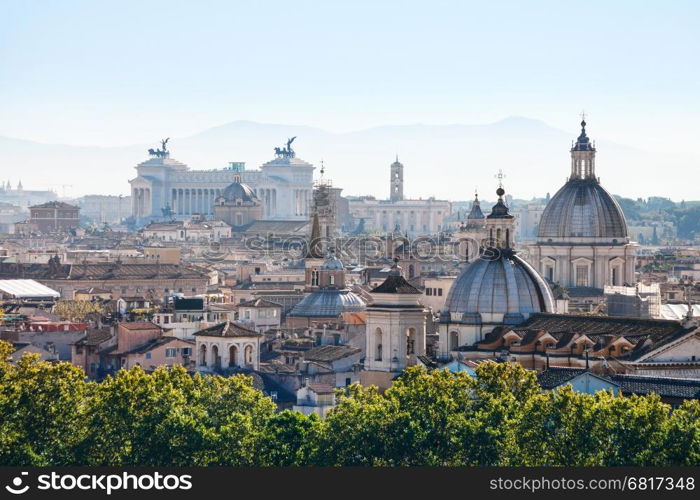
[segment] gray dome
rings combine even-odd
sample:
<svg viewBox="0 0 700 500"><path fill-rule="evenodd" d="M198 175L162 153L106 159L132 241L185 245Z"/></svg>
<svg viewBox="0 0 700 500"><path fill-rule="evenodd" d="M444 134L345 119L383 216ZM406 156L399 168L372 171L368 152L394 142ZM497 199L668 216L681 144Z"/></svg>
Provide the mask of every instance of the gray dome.
<svg viewBox="0 0 700 500"><path fill-rule="evenodd" d="M346 289L340 290L317 290L313 292L300 301L290 312L288 316L299 317L336 317L345 312L356 312L365 310L365 304L358 295L351 291Z"/></svg>
<svg viewBox="0 0 700 500"><path fill-rule="evenodd" d="M253 190L246 184L238 182L231 183L223 192L222 195L225 200L231 202L238 200L245 202L253 202L258 200L258 199Z"/></svg>
<svg viewBox="0 0 700 500"><path fill-rule="evenodd" d="M485 255L471 263L457 278L450 289L446 302L446 310L450 313L456 313L461 321L468 324L481 324L481 314L504 314L504 324L516 324L522 322L531 314L537 312L554 312L554 302L551 290L544 280L529 264L509 250L490 249L486 252L499 252L498 256L489 258ZM442 319L449 321L450 314L445 314Z"/></svg>
<svg viewBox="0 0 700 500"><path fill-rule="evenodd" d="M538 237L541 240L550 238L559 239L577 237L621 239L620 244L625 243L628 236L627 226L622 210L617 202L599 183L596 179L571 179L554 195L548 203L540 219Z"/></svg>

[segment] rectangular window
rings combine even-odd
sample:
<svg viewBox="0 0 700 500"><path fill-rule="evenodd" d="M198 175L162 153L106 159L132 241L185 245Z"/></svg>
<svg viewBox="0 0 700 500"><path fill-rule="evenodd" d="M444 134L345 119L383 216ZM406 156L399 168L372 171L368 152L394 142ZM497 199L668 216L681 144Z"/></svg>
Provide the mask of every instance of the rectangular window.
<svg viewBox="0 0 700 500"><path fill-rule="evenodd" d="M182 356L191 356L192 354L192 348L190 347L184 347L186 348L182 348Z"/></svg>
<svg viewBox="0 0 700 500"><path fill-rule="evenodd" d="M442 291L443 292L442 288L436 290L438 291L438 296L442 296L443 295Z"/></svg>
<svg viewBox="0 0 700 500"><path fill-rule="evenodd" d="M168 358L172 358L176 357L176 349L174 348L167 348L165 351L165 357Z"/></svg>
<svg viewBox="0 0 700 500"><path fill-rule="evenodd" d="M147 352L145 356L147 360L148 359L151 359L151 353L149 352Z"/></svg>
<svg viewBox="0 0 700 500"><path fill-rule="evenodd" d="M584 265L576 265L576 287L589 287L588 272L588 266Z"/></svg>

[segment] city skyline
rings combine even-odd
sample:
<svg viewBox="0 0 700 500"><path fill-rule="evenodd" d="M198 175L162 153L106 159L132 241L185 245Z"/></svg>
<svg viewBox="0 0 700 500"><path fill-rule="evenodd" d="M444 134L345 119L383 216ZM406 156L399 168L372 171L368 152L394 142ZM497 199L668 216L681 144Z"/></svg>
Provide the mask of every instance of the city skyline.
<svg viewBox="0 0 700 500"><path fill-rule="evenodd" d="M315 176L319 175L320 162L324 159L326 175L349 196L373 196L381 200L389 196L384 181L391 163L397 155L406 166L406 196L414 199L434 197L454 201L470 200L476 189L488 200L495 188L494 174L502 169L506 174L506 187L512 197L525 200L554 194L557 185L542 179L563 180L568 174L568 150L571 141L578 133L577 129L559 130L539 120L514 116L493 123L474 125L410 125L377 127L345 133L334 133L310 126L263 123L241 120L207 129L187 137L173 137L169 145L172 156L195 170L225 169L229 161L242 161L250 171L273 158L273 146L289 136L299 136L296 146L300 157L316 166ZM21 166L21 175L5 176L14 188L21 179L26 189L50 189L67 198L91 194L128 194L128 180L136 165L148 157L147 150L159 141L109 148L45 144L1 138L0 158L5 164ZM635 199L653 196L667 197L676 202L694 200L693 183L679 186L674 177L663 177L652 180L642 174L664 161L687 179L696 176L692 161L681 155L670 157L602 139L597 134L596 122L588 117L590 134L601 152L599 174L612 194ZM96 165L101 165L100 176L83 175ZM369 174L380 182L368 184L362 180ZM571 118L579 128L580 115ZM61 168L45 169L46 164ZM452 181L456 175L461 180L457 183ZM546 175L532 175L535 170ZM629 181L635 173L640 175Z"/></svg>
<svg viewBox="0 0 700 500"><path fill-rule="evenodd" d="M78 1L50 4L31 2L6 3L0 25L2 33L0 76L0 138L15 138L43 143L104 148L151 144L162 137L186 138L235 121L294 124L343 135L378 127L448 127L452 124L490 124L521 115L566 132L566 139L549 152L561 168L544 171L545 178L565 176L568 142L576 136L580 111L590 114L591 135L601 143L601 176L612 191L630 197L657 195L679 200L691 198L700 160L694 144L700 130L696 117L700 110L699 69L690 62L699 49L693 21L699 9L695 2L676 2L661 9L629 2L588 2L585 9L559 2L503 3L498 7L470 2L439 2L427 10L420 2L355 3L352 9L301 1L292 8L281 2L254 4L162 2L109 4ZM433 186L433 164L400 148L400 139L387 139L386 150L373 156L368 171L375 171L397 153L407 159L407 192L452 199L463 197L440 189L456 174L446 170ZM49 161L56 171L67 170L79 183L91 175L88 166L71 173L72 162L48 156L37 164L0 158L10 171L29 171L25 183L66 184L39 169ZM326 159L335 180L351 194L364 194L350 177L343 178L347 165L301 137L299 152L311 164ZM267 160L268 149L229 152L215 163L172 146L180 159L196 168L219 168L231 160L245 161L252 168ZM131 155L119 164L105 163L104 189L126 193L125 181L142 157ZM604 148L606 141L640 150L640 154L623 162ZM535 189L514 170L509 179L523 189L523 197L545 193L552 188ZM515 170L507 164L478 157L478 168ZM485 176L462 187L465 192L490 189ZM281 131L264 148L271 148L293 131ZM679 185L658 171L660 167L685 181ZM435 144L426 140L423 153L427 158ZM89 185L74 195L99 191ZM119 180L109 174L118 168L124 171Z"/></svg>

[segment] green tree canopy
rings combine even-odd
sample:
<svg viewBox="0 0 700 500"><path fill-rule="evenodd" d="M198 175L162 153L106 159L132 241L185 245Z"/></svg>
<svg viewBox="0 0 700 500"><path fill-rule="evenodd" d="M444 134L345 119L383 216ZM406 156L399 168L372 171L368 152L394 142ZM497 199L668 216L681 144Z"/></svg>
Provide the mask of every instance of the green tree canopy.
<svg viewBox="0 0 700 500"><path fill-rule="evenodd" d="M83 370L69 364L44 362L29 353L16 363L10 362L11 345L0 341L0 465L221 466L260 466L349 465L361 466L552 465L590 466L649 465L700 465L700 402L694 399L673 410L656 395L625 397L602 391L592 395L577 393L568 385L549 392L540 390L534 373L515 363L482 363L476 370L476 376L415 367L405 370L384 393L355 384L339 392L337 406L323 419L291 411L277 412L274 402L252 386L252 378L242 375L230 377L190 375L182 367L161 367L149 374L138 367L121 371L99 383L87 381Z"/></svg>

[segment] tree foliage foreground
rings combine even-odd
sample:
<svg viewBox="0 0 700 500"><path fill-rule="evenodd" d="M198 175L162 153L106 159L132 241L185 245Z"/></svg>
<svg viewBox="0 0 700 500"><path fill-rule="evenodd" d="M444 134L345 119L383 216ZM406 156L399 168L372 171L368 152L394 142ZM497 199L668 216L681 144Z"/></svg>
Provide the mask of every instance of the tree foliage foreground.
<svg viewBox="0 0 700 500"><path fill-rule="evenodd" d="M470 465L653 466L700 465L700 401L689 401L674 409L654 395L625 397L602 392L591 395L576 393L568 385L554 392L542 392L533 373L516 364L482 363L477 369L477 376L438 370L429 372L417 367L406 370L385 393L355 384L338 393L338 404L325 419L290 411L277 412L272 400L253 387L251 378L241 375L230 377L191 375L181 368L159 368L149 374L138 368L123 370L101 382L88 381L83 370L68 363L47 363L28 353L16 363L10 363L11 345L0 341L0 465L23 466L107 465L112 466L458 466Z"/></svg>

